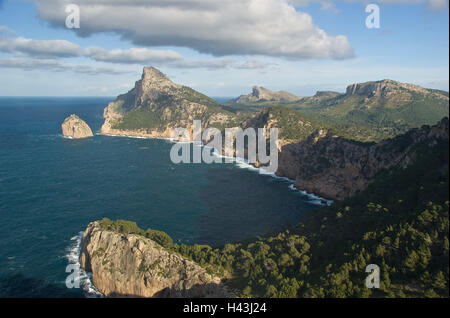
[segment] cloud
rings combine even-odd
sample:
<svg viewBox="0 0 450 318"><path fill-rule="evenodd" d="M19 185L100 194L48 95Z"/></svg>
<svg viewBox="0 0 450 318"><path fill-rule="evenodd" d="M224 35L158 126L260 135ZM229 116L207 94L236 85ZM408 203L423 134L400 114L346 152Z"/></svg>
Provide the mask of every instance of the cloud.
<svg viewBox="0 0 450 318"><path fill-rule="evenodd" d="M288 1L294 5L302 6L306 6L312 3L320 3L322 9L327 10L331 10L336 11L336 7L334 3L343 2L352 3L358 3L356 2L365 3L370 3L377 2L381 4L390 4L413 5L426 4L428 8L434 11L440 11L444 10L448 8L448 0L370 0L372 1L366 0L290 0Z"/></svg>
<svg viewBox="0 0 450 318"><path fill-rule="evenodd" d="M444 10L448 8L448 0L428 0L428 4L429 8L435 11L440 11Z"/></svg>
<svg viewBox="0 0 450 318"><path fill-rule="evenodd" d="M136 48L107 50L99 47L94 47L82 48L77 44L64 40L37 40L20 37L10 37L2 34L0 28L0 52L8 53L12 54L16 57L28 57L36 59L42 59L46 61L32 63L27 60L10 60L14 65L18 61L32 64L32 67L50 68L56 64L56 60L60 58L83 57L88 58L97 62L102 62L118 64L132 64L162 66L184 69L196 69L200 68L209 69L223 69L227 68L238 69L262 69L274 64L272 63L265 63L254 60L242 62L232 58L211 58L199 60L187 60L180 54L172 50L155 50L144 48ZM65 70L61 65L57 65L56 70Z"/></svg>
<svg viewBox="0 0 450 318"><path fill-rule="evenodd" d="M91 47L83 50L82 55L97 61L108 62L112 63L133 64L158 63L166 63L180 60L184 58L177 52L170 50L152 50L144 48L115 49L109 51L98 47Z"/></svg>
<svg viewBox="0 0 450 318"><path fill-rule="evenodd" d="M44 70L56 72L65 72L69 71L77 73L92 75L108 74L109 75L123 74L130 73L130 71L126 71L120 70L104 67L94 67L87 65L71 65L63 64L56 60L50 59L41 59L19 58L0 58L0 68L11 68L20 69L28 71L35 70Z"/></svg>
<svg viewBox="0 0 450 318"><path fill-rule="evenodd" d="M170 46L187 47L202 53L207 53L215 56L238 55L261 55L281 57L298 60L303 59L343 59L353 57L353 51L346 37L342 35L330 35L315 25L310 15L296 10L287 0L245 0L223 1L197 0L130 0L80 0L76 2L80 7L80 29L73 29L82 37L101 32L113 32L138 45L147 46ZM65 6L73 0L32 0L36 2L39 17L56 27L65 27Z"/></svg>
<svg viewBox="0 0 450 318"><path fill-rule="evenodd" d="M0 25L0 37L9 35L10 34L16 34L14 33L16 32L11 29L3 25Z"/></svg>
<svg viewBox="0 0 450 318"><path fill-rule="evenodd" d="M80 48L77 44L64 40L34 40L21 37L9 38L0 39L0 51L22 55L32 56L38 58L61 57L73 57L79 55Z"/></svg>

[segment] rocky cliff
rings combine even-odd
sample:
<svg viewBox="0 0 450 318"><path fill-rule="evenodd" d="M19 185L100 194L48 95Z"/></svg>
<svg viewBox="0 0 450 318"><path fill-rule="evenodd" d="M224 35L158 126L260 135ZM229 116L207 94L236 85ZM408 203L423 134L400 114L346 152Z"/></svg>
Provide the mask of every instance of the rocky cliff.
<svg viewBox="0 0 450 318"><path fill-rule="evenodd" d="M298 143L285 145L281 150L279 157L279 167L276 175L285 176L295 180L295 187L327 198L341 200L367 188L377 174L383 170L393 167L405 168L415 161L416 152L419 147L432 149L439 141L449 142L449 118L444 118L435 126L424 126L419 129L414 129L403 135L377 143L369 143L359 142L336 136L326 129L318 130L304 141Z"/></svg>
<svg viewBox="0 0 450 318"><path fill-rule="evenodd" d="M119 96L105 108L104 113L105 122L101 128L102 134L154 137L170 138L173 128L182 127L191 130L193 119L202 120L202 127L219 127L231 125L234 118L233 114L221 108L218 103L206 96L188 87L174 83L164 74L155 68L151 67L144 67L141 79L135 83L135 87L127 93Z"/></svg>
<svg viewBox="0 0 450 318"><path fill-rule="evenodd" d="M263 87L257 86L252 87L252 93L247 95L242 95L233 102L240 103L255 103L253 102L277 101L292 102L300 99L300 97L285 91L272 91Z"/></svg>
<svg viewBox="0 0 450 318"><path fill-rule="evenodd" d="M80 259L81 267L92 274L93 285L107 297L229 297L230 295L221 282L220 278L207 273L204 269L192 261L167 250L152 240L136 234L123 234L103 228L98 221L89 224L82 238Z"/></svg>
<svg viewBox="0 0 450 318"><path fill-rule="evenodd" d="M92 130L90 128L83 120L76 115L74 114L73 114L66 118L62 124L62 130L63 136L76 139L91 137L93 136Z"/></svg>

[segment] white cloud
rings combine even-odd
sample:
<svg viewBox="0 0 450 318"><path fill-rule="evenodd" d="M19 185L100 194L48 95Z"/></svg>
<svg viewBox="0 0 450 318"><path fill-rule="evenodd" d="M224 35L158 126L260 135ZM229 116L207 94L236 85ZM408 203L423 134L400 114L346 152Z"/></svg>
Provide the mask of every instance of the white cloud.
<svg viewBox="0 0 450 318"><path fill-rule="evenodd" d="M133 64L157 63L161 62L165 63L180 60L184 58L177 52L170 50L152 50L145 48L116 49L114 49L109 51L105 49L97 47L90 47L82 50L82 55L98 61L114 63Z"/></svg>
<svg viewBox="0 0 450 318"><path fill-rule="evenodd" d="M8 53L12 54L16 57L27 57L47 60L40 62L26 62L35 67L49 67L56 63L57 58L83 57L91 59L97 62L103 62L119 64L136 64L145 65L164 66L183 69L196 69L200 68L209 69L222 69L226 68L241 69L262 69L274 64L272 63L265 63L254 60L242 62L232 58L213 58L198 60L187 60L180 54L172 50L154 50L146 48L136 48L107 50L99 47L94 47L82 48L77 44L64 40L37 40L20 37L14 37L2 36L0 29L0 52ZM15 66L16 60L12 59L10 60ZM24 64L25 59L17 60ZM62 67L58 65L57 69L62 71Z"/></svg>
<svg viewBox="0 0 450 318"><path fill-rule="evenodd" d="M9 38L0 39L0 51L36 57L37 58L62 57L72 57L80 55L80 48L77 44L64 40L34 40L21 37Z"/></svg>
<svg viewBox="0 0 450 318"><path fill-rule="evenodd" d="M87 65L71 65L63 64L56 60L52 59L41 59L19 58L0 58L0 68L12 68L25 70L29 71L34 70L45 70L55 72L67 72L67 71L89 75L112 74L112 75L129 73L129 71L124 71L106 67L94 67Z"/></svg>
<svg viewBox="0 0 450 318"><path fill-rule="evenodd" d="M331 10L336 11L335 3L341 2L354 3L360 2L361 3L370 3L377 2L381 4L395 4L410 5L427 4L428 8L434 11L440 11L444 10L448 8L448 0L369 0L308 0L289 0L289 2L295 5L302 6L306 6L312 3L320 3L323 10Z"/></svg>
<svg viewBox="0 0 450 318"><path fill-rule="evenodd" d="M353 51L346 37L329 35L314 24L310 15L298 11L286 0L244 0L222 1L198 0L131 0L80 0L76 2L80 6L81 22L80 29L74 29L81 37L101 32L114 32L138 45L151 46L172 46L187 47L202 53L208 53L216 56L235 55L261 55L281 57L292 59L317 59L322 58L341 59L353 57ZM63 8L73 0L34 0L37 4L39 17L57 27L65 27L66 14Z"/></svg>

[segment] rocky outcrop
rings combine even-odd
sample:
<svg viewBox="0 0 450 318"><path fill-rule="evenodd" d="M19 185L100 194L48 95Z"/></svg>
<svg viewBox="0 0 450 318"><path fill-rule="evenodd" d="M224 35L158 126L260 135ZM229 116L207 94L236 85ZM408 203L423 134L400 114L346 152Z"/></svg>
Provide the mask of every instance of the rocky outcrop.
<svg viewBox="0 0 450 318"><path fill-rule="evenodd" d="M426 99L431 99L446 103L448 103L448 95L443 94L443 92L425 88L411 84L398 82L393 80L386 79L384 80L353 84L348 86L345 95L341 97L344 101L347 98L354 98L353 103L357 102L361 106L365 107L369 109L374 107L397 108L401 107L421 98Z"/></svg>
<svg viewBox="0 0 450 318"><path fill-rule="evenodd" d="M242 95L233 101L239 103L250 103L255 102L274 101L278 101L291 102L295 101L300 100L300 97L285 91L279 91L275 92L263 87L255 86L252 89L252 93L247 95Z"/></svg>
<svg viewBox="0 0 450 318"><path fill-rule="evenodd" d="M193 262L181 256L167 250L155 242L142 236L131 234L126 235L102 228L99 222L92 222L88 226L82 238L80 259L81 267L92 274L93 285L107 297L227 297L231 296L223 285L220 278L207 273L205 269Z"/></svg>
<svg viewBox="0 0 450 318"><path fill-rule="evenodd" d="M449 121L446 117L434 126L424 126L419 129L414 129L403 135L377 143L369 143L357 142L334 135L329 131L324 129L316 131L303 142L285 145L282 149L279 156L279 166L277 175L294 179L296 187L327 198L339 200L347 198L367 188L381 170L396 166L404 169L415 160L417 146L432 148L439 142L449 142Z"/></svg>
<svg viewBox="0 0 450 318"><path fill-rule="evenodd" d="M430 94L434 92L416 85L398 82L390 79L385 79L385 80L360 83L353 84L348 86L346 90L346 95L362 95L367 97L378 96L388 97L403 90L407 91L411 91L423 94Z"/></svg>
<svg viewBox="0 0 450 318"><path fill-rule="evenodd" d="M170 138L174 128L181 127L191 130L193 120L202 119L202 127L212 127L225 125L234 119L233 114L221 108L218 103L206 96L187 87L174 83L163 73L153 67L144 67L141 79L136 82L134 88L127 93L119 96L105 108L104 113L105 121L101 128L101 134L135 136L154 138Z"/></svg>
<svg viewBox="0 0 450 318"><path fill-rule="evenodd" d="M73 114L66 118L62 124L62 130L63 136L75 139L79 139L83 138L92 137L93 135L92 131L88 125L80 118L77 115Z"/></svg>
<svg viewBox="0 0 450 318"><path fill-rule="evenodd" d="M317 91L315 95L313 96L316 97L335 97L339 95L339 93L338 92L330 91Z"/></svg>

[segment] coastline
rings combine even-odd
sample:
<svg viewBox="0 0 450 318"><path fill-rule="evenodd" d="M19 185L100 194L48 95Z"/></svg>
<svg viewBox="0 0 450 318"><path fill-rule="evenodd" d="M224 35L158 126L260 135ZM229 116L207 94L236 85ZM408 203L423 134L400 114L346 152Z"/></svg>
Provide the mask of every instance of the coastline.
<svg viewBox="0 0 450 318"><path fill-rule="evenodd" d="M263 167L256 167L245 159L244 158L227 156L213 152L213 155L219 157L219 158L232 159L234 164L241 168L256 172L262 175L265 175L277 179L286 181L290 183L288 187L291 191L294 191L308 197L310 203L320 206L331 206L334 201L319 196L313 193L310 193L305 190L295 188L295 180L289 178L284 176L280 176L270 172L265 171ZM154 133L150 134L146 133L142 134L138 131L127 131L122 132L114 130L114 133L106 133L98 132L94 134L97 135L115 137L120 137L140 139L152 139L165 140L174 143L187 143L195 145L193 146L208 147L203 142L193 141L177 141L173 138L158 136ZM129 132L133 134L128 135Z"/></svg>

